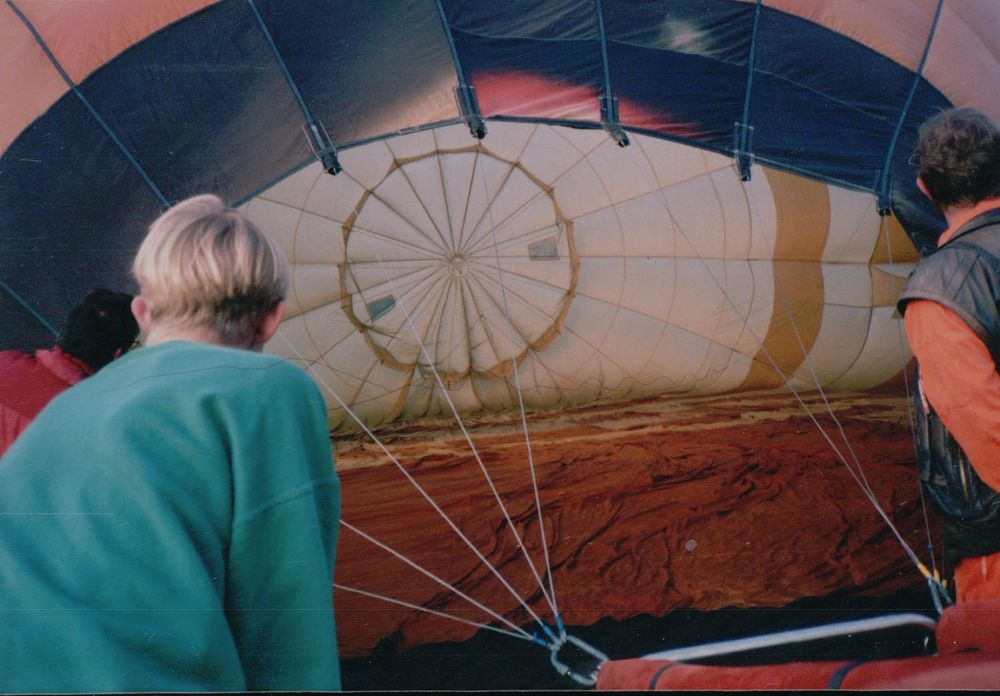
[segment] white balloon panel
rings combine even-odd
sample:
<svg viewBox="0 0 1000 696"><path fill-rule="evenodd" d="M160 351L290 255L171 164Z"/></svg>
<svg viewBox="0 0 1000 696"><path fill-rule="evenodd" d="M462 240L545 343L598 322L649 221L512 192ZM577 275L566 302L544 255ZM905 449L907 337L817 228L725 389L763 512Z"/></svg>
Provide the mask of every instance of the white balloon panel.
<svg viewBox="0 0 1000 696"><path fill-rule="evenodd" d="M779 354L782 371L809 387L814 373L822 384L869 385L891 378L903 365L881 359L894 318L876 306L870 267L882 223L870 197L754 167L750 181L741 181L730 159L681 144L633 134L631 146L621 149L602 131L491 121L486 139L475 141L460 124L361 145L339 154L344 171L333 177L314 164L290 176L247 205L245 210L283 247L292 265L289 317L267 349L303 363L325 387L333 427L354 428L340 400L367 424L431 414L517 408L514 368L527 407L550 408L663 393L706 393L740 389L767 352Z"/></svg>

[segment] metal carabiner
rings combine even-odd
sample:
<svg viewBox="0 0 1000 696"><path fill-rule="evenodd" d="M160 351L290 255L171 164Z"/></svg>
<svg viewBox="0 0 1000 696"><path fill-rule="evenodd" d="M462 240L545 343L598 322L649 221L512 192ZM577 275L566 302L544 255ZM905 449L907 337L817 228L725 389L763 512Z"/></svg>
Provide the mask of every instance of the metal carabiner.
<svg viewBox="0 0 1000 696"><path fill-rule="evenodd" d="M559 674L567 676L583 686L592 686L596 685L599 672L604 663L608 661L608 656L599 650L576 637L562 632L558 638L551 644L550 662ZM584 675L559 660L557 656L558 652L568 642L599 660L598 663L590 674Z"/></svg>

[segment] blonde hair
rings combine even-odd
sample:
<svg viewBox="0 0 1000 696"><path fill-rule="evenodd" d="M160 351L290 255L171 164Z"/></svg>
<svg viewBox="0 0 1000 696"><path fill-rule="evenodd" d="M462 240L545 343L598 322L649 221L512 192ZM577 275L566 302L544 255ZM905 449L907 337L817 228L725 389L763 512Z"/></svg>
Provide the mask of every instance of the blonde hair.
<svg viewBox="0 0 1000 696"><path fill-rule="evenodd" d="M281 249L241 212L228 207L216 195L206 194L192 197L177 204L153 222L135 257L132 272L149 307L153 321L174 326L203 326L215 330L223 340L243 340L252 336L263 316L284 298L287 286L288 265Z"/></svg>

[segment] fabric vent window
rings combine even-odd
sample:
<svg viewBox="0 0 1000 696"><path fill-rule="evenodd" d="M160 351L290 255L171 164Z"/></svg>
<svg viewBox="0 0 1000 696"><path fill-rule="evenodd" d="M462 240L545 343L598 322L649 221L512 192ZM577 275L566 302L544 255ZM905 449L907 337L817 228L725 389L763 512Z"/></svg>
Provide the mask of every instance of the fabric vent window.
<svg viewBox="0 0 1000 696"><path fill-rule="evenodd" d="M529 257L533 260L545 260L558 259L559 257L556 245L556 241L555 237L550 237L529 245Z"/></svg>
<svg viewBox="0 0 1000 696"><path fill-rule="evenodd" d="M393 309L396 305L395 296L389 295L367 303L367 308L372 322L376 321Z"/></svg>

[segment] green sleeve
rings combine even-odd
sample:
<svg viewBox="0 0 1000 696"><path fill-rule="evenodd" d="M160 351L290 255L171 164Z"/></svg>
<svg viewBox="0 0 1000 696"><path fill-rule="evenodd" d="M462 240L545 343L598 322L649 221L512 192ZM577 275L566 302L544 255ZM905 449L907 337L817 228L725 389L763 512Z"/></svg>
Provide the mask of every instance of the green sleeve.
<svg viewBox="0 0 1000 696"><path fill-rule="evenodd" d="M227 570L227 614L250 690L339 691L340 681L333 610L332 585L339 516L339 483L334 472L324 402L312 382L304 387L281 395L263 422L249 424L248 451L234 450L234 515Z"/></svg>

